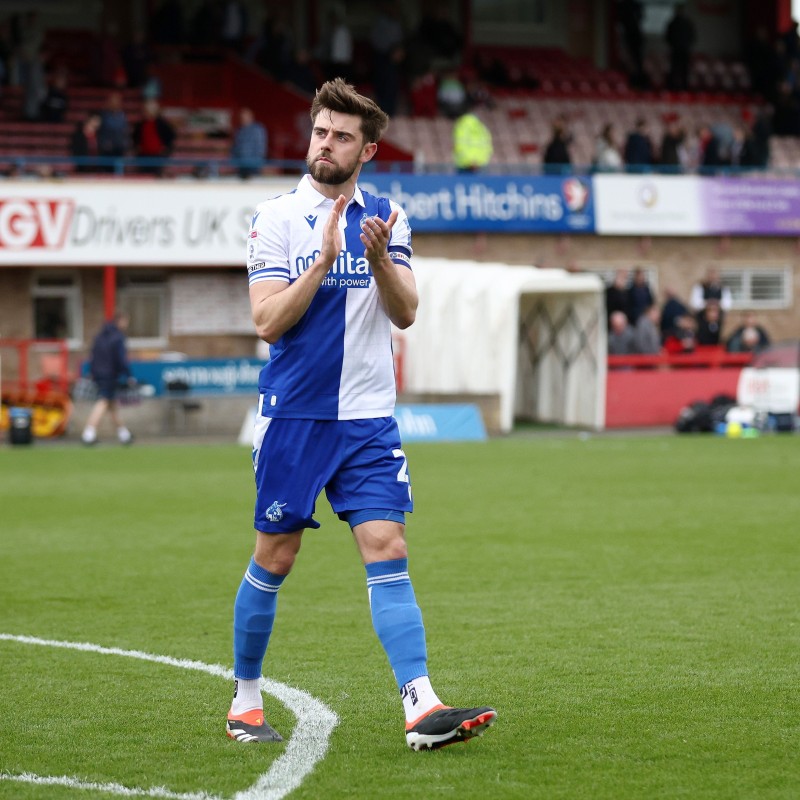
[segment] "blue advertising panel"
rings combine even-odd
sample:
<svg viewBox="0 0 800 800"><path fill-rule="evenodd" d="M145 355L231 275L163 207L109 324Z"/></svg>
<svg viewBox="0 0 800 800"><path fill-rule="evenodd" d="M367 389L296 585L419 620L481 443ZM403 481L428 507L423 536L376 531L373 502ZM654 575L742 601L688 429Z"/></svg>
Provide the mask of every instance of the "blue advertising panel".
<svg viewBox="0 0 800 800"><path fill-rule="evenodd" d="M164 394L168 383L174 381L182 381L189 385L191 393L208 395L219 394L247 394L258 395L258 380L260 371L264 364L262 360L251 358L240 358L236 359L217 359L170 361L131 361L131 370L134 377L140 385L152 386L156 396Z"/></svg>
<svg viewBox="0 0 800 800"><path fill-rule="evenodd" d="M402 441L481 441L486 439L487 435L479 409L475 404L446 404L401 404L396 407L395 414Z"/></svg>
<svg viewBox="0 0 800 800"><path fill-rule="evenodd" d="M507 176L464 174L448 175L408 175L371 174L360 177L359 184L368 191L388 196L404 207L414 232L465 232L470 231L548 233L594 233L595 228L593 195L591 178L587 176Z"/></svg>

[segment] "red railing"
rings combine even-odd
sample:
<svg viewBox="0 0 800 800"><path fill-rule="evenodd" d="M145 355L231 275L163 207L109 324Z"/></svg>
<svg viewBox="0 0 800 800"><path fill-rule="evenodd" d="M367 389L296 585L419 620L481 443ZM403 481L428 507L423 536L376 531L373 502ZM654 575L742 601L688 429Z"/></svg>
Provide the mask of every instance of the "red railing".
<svg viewBox="0 0 800 800"><path fill-rule="evenodd" d="M673 354L666 351L656 354L610 355L607 362L609 370L630 369L667 369L693 367L730 367L741 368L749 365L753 359L753 353L732 353L719 346L698 346L693 352Z"/></svg>

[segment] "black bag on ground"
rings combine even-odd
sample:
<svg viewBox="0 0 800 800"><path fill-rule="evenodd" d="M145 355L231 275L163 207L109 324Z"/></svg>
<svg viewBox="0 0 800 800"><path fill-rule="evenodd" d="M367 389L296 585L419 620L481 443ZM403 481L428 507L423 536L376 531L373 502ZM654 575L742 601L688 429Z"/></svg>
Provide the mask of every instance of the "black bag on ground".
<svg viewBox="0 0 800 800"><path fill-rule="evenodd" d="M737 404L735 398L725 394L714 395L710 402L698 401L682 408L675 423L675 427L678 432L714 432L719 423L724 423L728 411Z"/></svg>

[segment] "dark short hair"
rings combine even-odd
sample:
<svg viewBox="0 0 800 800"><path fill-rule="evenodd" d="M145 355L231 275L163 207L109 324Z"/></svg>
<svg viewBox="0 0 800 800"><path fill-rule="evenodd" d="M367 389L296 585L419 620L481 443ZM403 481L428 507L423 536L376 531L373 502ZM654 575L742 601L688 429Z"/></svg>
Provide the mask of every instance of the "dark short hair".
<svg viewBox="0 0 800 800"><path fill-rule="evenodd" d="M334 78L321 86L317 91L313 100L310 113L313 122L319 113L323 109L360 117L362 122L360 128L365 141L378 143L387 128L389 120L388 116L373 100L358 93L355 87L341 78Z"/></svg>

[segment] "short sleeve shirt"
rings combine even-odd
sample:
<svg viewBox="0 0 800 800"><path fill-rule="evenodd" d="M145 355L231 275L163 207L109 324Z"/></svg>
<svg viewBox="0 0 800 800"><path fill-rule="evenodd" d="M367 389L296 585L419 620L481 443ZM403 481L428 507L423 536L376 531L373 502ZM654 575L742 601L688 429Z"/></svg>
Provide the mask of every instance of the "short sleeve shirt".
<svg viewBox="0 0 800 800"><path fill-rule="evenodd" d="M394 201L357 189L339 220L344 247L327 274L303 317L270 348L270 360L261 371L259 384L263 415L280 418L335 419L361 419L393 415L396 395L390 321L382 306L360 236L364 219L374 215L386 220L394 209L398 212L387 251L393 263L411 269L411 230L406 214ZM317 192L306 175L295 190L257 205L249 233L247 266L250 285L267 280L293 283L319 256L325 224L334 202Z"/></svg>

